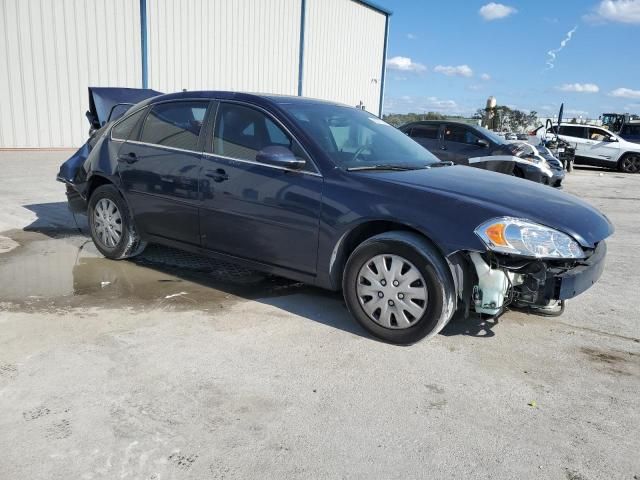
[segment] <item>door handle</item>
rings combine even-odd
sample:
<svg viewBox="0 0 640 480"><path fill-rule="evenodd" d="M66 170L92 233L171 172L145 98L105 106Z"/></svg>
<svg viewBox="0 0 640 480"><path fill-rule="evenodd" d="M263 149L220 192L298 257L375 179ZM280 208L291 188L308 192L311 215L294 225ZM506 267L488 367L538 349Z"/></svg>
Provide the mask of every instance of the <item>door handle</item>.
<svg viewBox="0 0 640 480"><path fill-rule="evenodd" d="M446 150L447 149L446 146L441 146L440 149L442 150Z"/></svg>
<svg viewBox="0 0 640 480"><path fill-rule="evenodd" d="M130 164L136 163L138 159L136 154L134 152L130 152L126 155L122 155L118 156L117 160L122 163L123 162Z"/></svg>
<svg viewBox="0 0 640 480"><path fill-rule="evenodd" d="M213 181L219 183L228 179L229 178L224 169L220 168L219 168L214 171L207 171L205 174L206 177L213 179Z"/></svg>

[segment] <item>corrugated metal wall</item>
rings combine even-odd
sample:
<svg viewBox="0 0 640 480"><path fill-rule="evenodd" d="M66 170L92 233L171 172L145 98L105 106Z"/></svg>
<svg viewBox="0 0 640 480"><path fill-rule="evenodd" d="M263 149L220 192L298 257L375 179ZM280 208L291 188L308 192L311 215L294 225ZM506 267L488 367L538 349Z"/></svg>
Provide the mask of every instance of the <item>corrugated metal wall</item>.
<svg viewBox="0 0 640 480"><path fill-rule="evenodd" d="M327 99L355 106L362 100L367 111L377 114L379 110L386 16L380 12L367 7L355 1L333 0L306 0L307 6L304 51L304 67L303 96Z"/></svg>
<svg viewBox="0 0 640 480"><path fill-rule="evenodd" d="M222 1L200 0L147 0L149 59L149 87L165 92L206 89L233 90L271 93L296 94L297 90L301 4L300 0L244 0Z"/></svg>
<svg viewBox="0 0 640 480"><path fill-rule="evenodd" d="M140 30L139 2L133 0L0 0L0 147L66 147L80 145L86 141L89 124L84 115L88 105L87 87L91 85L140 87L141 77Z"/></svg>
<svg viewBox="0 0 640 480"><path fill-rule="evenodd" d="M80 146L87 139L88 123L83 113L88 109L88 86L142 87L142 71L140 0L0 0L0 148L40 148ZM222 89L296 95L298 91L302 0L146 0L147 19L148 87L165 92L202 89ZM361 100L370 112L378 113L386 15L353 0L306 0L303 95L357 105Z"/></svg>

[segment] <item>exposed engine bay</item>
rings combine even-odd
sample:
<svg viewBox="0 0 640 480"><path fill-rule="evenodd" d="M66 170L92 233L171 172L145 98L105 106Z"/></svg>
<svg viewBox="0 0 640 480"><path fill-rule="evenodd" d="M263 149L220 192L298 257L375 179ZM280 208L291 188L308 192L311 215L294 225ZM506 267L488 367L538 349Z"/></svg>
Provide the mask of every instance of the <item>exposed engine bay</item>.
<svg viewBox="0 0 640 480"><path fill-rule="evenodd" d="M493 252L460 252L448 258L458 290L459 298L465 305L467 316L471 311L491 316L499 316L507 309L523 309L531 313L549 316L561 313L566 299L573 298L586 290L597 281L603 271L606 252L606 242L600 242L595 249L584 249L585 257L578 259L555 259L521 258Z"/></svg>
<svg viewBox="0 0 640 480"><path fill-rule="evenodd" d="M559 308L560 302L577 295L592 285L599 277L602 271L606 244L602 242L594 249L585 251L585 258L568 260L530 259L514 258L510 256L491 252L485 253L472 252L468 254L476 274L471 293L471 305L476 312L493 316L499 315L506 307L523 308L535 313L553 312ZM586 273L588 278L577 281L577 275Z"/></svg>

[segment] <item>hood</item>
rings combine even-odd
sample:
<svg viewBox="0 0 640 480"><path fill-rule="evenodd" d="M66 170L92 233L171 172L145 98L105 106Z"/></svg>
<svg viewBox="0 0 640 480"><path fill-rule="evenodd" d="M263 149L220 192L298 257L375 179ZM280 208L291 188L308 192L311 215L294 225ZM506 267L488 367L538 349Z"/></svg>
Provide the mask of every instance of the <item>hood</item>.
<svg viewBox="0 0 640 480"><path fill-rule="evenodd" d="M640 152L640 145L635 142L640 142L640 140L632 141L628 140L618 134L618 139L619 145L621 149L627 150L635 152Z"/></svg>
<svg viewBox="0 0 640 480"><path fill-rule="evenodd" d="M527 219L569 234L584 247L592 248L599 242L612 234L614 227L605 215L589 204L574 196L544 185L506 175L464 166L452 166L420 170L404 171L394 171L362 172L367 177L447 196L459 201L483 205L487 211L495 212L495 216L509 216Z"/></svg>

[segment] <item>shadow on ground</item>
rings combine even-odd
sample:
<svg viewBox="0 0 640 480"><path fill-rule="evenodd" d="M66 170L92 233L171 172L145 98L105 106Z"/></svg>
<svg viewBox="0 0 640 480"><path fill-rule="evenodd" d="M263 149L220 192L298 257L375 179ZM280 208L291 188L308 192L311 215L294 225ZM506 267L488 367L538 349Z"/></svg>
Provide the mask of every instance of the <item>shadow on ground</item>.
<svg viewBox="0 0 640 480"><path fill-rule="evenodd" d="M20 301L19 295L28 297L30 306L39 305L34 299L44 298L49 306L59 298L65 300L58 305L70 307L112 305L115 300L120 305L134 308L157 307L210 310L242 299L260 302L313 321L360 336L371 338L351 317L339 292L332 292L283 278L259 272L231 263L159 245L149 245L142 254L128 261L113 261L103 258L95 249L88 235L86 216L72 215L65 202L26 205L38 218L22 231L12 235L17 242L30 247L14 253L16 266L13 270L0 268L0 278L11 275L15 281L1 292L3 297ZM498 323L497 319L486 320L475 314L465 319L463 315L456 315L440 334L445 336L462 335L489 338L495 335L493 329ZM39 287L29 265L33 263L41 283ZM38 236L28 237L25 232ZM20 259L19 254L30 258Z"/></svg>

